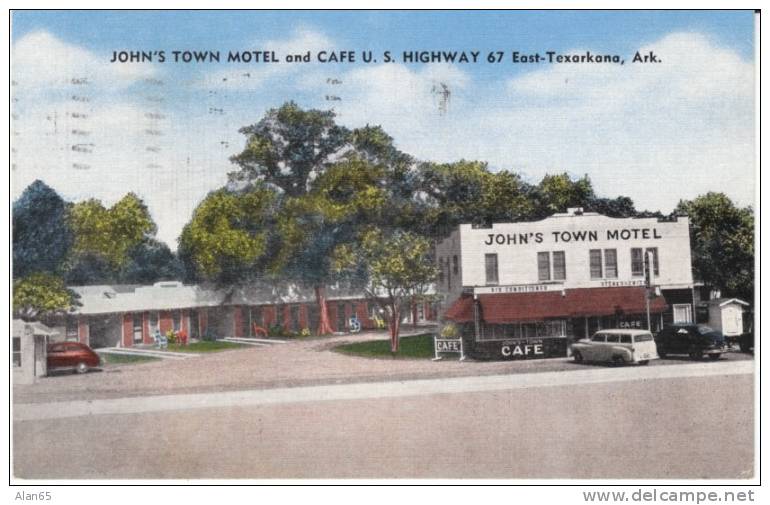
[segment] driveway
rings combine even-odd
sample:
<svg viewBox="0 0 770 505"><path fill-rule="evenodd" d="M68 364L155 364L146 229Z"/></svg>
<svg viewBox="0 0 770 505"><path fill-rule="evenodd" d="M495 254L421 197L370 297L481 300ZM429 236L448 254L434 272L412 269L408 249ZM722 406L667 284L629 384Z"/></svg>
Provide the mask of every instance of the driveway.
<svg viewBox="0 0 770 505"><path fill-rule="evenodd" d="M62 375L44 378L34 385L14 385L14 403L34 403L71 400L101 399L134 396L159 395L323 385L351 383L541 372L584 369L585 365L576 365L571 360L561 359L506 362L461 362L449 359L437 362L426 360L361 358L334 352L332 348L343 343L388 338L385 331L349 335L291 340L284 344L261 347L247 347L215 353L203 354L193 360L159 361L110 367L82 375ZM429 331L425 328L407 328L401 336ZM751 359L747 355L731 354L725 360ZM679 360L659 360L655 365L686 362Z"/></svg>

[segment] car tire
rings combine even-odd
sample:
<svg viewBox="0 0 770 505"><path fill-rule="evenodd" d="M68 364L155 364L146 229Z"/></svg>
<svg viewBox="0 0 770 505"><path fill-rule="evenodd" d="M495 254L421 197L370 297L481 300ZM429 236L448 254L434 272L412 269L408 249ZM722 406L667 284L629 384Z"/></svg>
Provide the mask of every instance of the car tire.
<svg viewBox="0 0 770 505"><path fill-rule="evenodd" d="M583 357L580 351L574 351L573 356L575 362L578 363L582 363L583 361Z"/></svg>
<svg viewBox="0 0 770 505"><path fill-rule="evenodd" d="M712 360L716 360L720 359L721 355L722 354L709 354L709 358Z"/></svg>
<svg viewBox="0 0 770 505"><path fill-rule="evenodd" d="M649 364L649 360L642 360L638 362L639 365L644 366L648 365Z"/></svg>
<svg viewBox="0 0 770 505"><path fill-rule="evenodd" d="M700 361L703 357L702 351L691 350L689 353L689 357L694 361Z"/></svg>
<svg viewBox="0 0 770 505"><path fill-rule="evenodd" d="M89 367L86 363L82 362L75 367L75 371L79 374L83 374L88 372L89 368Z"/></svg>
<svg viewBox="0 0 770 505"><path fill-rule="evenodd" d="M620 366L625 364L625 361L623 357L618 355L614 356L613 356L612 360L613 364Z"/></svg>

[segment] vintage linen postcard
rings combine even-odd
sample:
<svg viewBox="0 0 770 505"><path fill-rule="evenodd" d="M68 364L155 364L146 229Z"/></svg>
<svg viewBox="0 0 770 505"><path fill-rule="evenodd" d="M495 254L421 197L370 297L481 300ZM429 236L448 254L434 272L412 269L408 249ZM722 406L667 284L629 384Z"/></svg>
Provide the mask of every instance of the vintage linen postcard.
<svg viewBox="0 0 770 505"><path fill-rule="evenodd" d="M448 479L518 483L536 479L757 482L754 319L755 315L756 107L755 11L47 11L21 10L11 12L12 321L11 326L12 425L11 480L17 482L262 481L266 479Z"/></svg>

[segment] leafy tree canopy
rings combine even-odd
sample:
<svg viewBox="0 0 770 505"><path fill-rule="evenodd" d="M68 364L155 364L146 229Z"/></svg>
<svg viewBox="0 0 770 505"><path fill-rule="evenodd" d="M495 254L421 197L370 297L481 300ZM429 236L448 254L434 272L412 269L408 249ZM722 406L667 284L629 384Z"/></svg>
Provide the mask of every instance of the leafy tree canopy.
<svg viewBox="0 0 770 505"><path fill-rule="evenodd" d="M693 266L697 278L703 281L709 286L722 290L724 295L737 296L751 302L754 298L754 212L750 207L742 208L738 207L723 193L711 192L689 201L680 201L675 212L688 215L691 221L691 244L693 252Z"/></svg>
<svg viewBox="0 0 770 505"><path fill-rule="evenodd" d="M197 207L190 222L184 228L180 238L180 255L195 276L225 282L229 282L239 279L242 275L256 274L267 250L273 220L274 206L278 197L276 192L261 184L243 191L231 191L223 189L210 193Z"/></svg>
<svg viewBox="0 0 770 505"><path fill-rule="evenodd" d="M99 200L93 199L74 204L70 210L69 221L75 236L73 251L76 262L78 256L91 255L103 258L112 268L117 270L125 265L129 257L129 252L146 238L155 234L156 227L144 202L133 193L129 193L107 210Z"/></svg>
<svg viewBox="0 0 770 505"><path fill-rule="evenodd" d="M26 188L18 200L14 202L12 212L13 234L13 275L17 278L36 272L61 272L73 241L72 233L67 221L67 207L65 202L55 191L39 179Z"/></svg>
<svg viewBox="0 0 770 505"><path fill-rule="evenodd" d="M66 287L61 277L47 273L36 273L20 278L14 280L13 289L13 311L15 316L26 320L33 319L48 315L65 313L73 309L77 303L77 295Z"/></svg>

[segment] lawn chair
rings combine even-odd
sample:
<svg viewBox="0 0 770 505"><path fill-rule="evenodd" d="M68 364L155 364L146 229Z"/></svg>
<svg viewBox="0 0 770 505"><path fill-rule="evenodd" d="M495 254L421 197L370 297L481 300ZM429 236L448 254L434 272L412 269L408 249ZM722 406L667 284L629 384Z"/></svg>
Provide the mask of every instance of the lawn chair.
<svg viewBox="0 0 770 505"><path fill-rule="evenodd" d="M168 347L168 341L166 337L158 330L157 329L153 335L156 347L160 349L164 349Z"/></svg>
<svg viewBox="0 0 770 505"><path fill-rule="evenodd" d="M357 333L361 331L362 327L361 323L358 319L357 316L353 315L349 320L349 329L350 333Z"/></svg>

